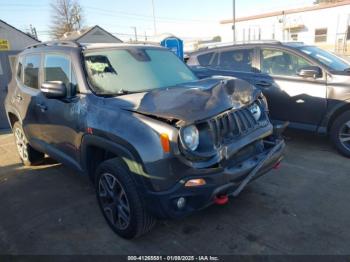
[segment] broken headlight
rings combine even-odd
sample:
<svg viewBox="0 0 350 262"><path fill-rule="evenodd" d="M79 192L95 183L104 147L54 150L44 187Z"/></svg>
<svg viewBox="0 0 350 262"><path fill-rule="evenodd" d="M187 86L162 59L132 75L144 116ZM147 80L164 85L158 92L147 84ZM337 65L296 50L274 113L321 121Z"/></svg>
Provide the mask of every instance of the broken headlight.
<svg viewBox="0 0 350 262"><path fill-rule="evenodd" d="M249 109L256 121L259 121L261 119L262 115L262 111L260 107L257 103L255 103L251 105Z"/></svg>
<svg viewBox="0 0 350 262"><path fill-rule="evenodd" d="M189 126L183 127L180 131L180 138L181 142L184 147L184 148L194 151L196 150L199 144L199 134L198 130L195 125L191 125Z"/></svg>

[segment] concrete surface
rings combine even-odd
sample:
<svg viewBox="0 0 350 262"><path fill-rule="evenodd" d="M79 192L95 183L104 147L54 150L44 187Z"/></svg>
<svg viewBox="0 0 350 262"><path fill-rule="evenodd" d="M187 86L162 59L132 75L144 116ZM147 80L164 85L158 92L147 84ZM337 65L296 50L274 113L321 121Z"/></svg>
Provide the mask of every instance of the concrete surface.
<svg viewBox="0 0 350 262"><path fill-rule="evenodd" d="M302 133L288 132L288 144L286 158L280 170L273 171L268 175L253 183L236 199L231 200L226 206L213 206L186 219L159 222L152 232L142 238L132 241L121 240L108 227L99 211L95 198L94 191L87 178L78 175L60 164L55 164L49 160L44 165L30 168L22 167L17 156L12 136L8 134L0 135L0 254L162 254L286 254L350 254L350 190L350 161L336 153L326 140Z"/></svg>

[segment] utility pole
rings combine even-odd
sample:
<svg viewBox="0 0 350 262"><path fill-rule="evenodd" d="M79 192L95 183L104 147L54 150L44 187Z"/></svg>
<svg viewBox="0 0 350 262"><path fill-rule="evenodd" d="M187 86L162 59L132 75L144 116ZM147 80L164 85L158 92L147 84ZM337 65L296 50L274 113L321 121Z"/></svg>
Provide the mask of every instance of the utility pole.
<svg viewBox="0 0 350 262"><path fill-rule="evenodd" d="M154 30L154 35L158 34L157 33L156 24L155 9L154 4L154 0L152 0L152 4L153 16Z"/></svg>
<svg viewBox="0 0 350 262"><path fill-rule="evenodd" d="M236 23L236 13L235 8L236 8L235 4L235 0L233 0L233 23L232 27L233 33L233 42L235 45L236 41L236 27L235 29Z"/></svg>
<svg viewBox="0 0 350 262"><path fill-rule="evenodd" d="M30 24L30 32L31 36L35 38L36 39L38 39L36 28L31 25L33 24Z"/></svg>
<svg viewBox="0 0 350 262"><path fill-rule="evenodd" d="M282 28L283 26L282 30L283 38L282 36L284 42L285 40L285 34L286 20L286 16L284 10L282 13L282 18L283 16L282 20L283 18L282 23Z"/></svg>
<svg viewBox="0 0 350 262"><path fill-rule="evenodd" d="M138 42L137 35L137 29L134 25L133 27L130 27L134 29L135 38L135 42Z"/></svg>

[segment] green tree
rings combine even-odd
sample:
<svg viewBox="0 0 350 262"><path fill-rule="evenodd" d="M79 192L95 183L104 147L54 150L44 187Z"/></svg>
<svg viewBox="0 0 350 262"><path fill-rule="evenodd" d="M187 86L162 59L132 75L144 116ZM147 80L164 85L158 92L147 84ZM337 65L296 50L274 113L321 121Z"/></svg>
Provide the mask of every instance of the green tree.
<svg viewBox="0 0 350 262"><path fill-rule="evenodd" d="M214 36L212 40L215 42L221 42L221 36L215 36L215 38Z"/></svg>

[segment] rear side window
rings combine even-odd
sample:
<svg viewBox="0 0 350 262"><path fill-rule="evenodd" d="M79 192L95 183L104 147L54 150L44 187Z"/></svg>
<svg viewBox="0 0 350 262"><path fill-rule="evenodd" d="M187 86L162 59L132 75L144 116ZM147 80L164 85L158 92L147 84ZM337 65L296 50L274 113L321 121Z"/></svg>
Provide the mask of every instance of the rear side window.
<svg viewBox="0 0 350 262"><path fill-rule="evenodd" d="M47 55L45 56L44 69L44 80L45 82L54 81L60 81L66 85L68 88L71 82L71 68L70 61L67 57L60 55Z"/></svg>
<svg viewBox="0 0 350 262"><path fill-rule="evenodd" d="M41 58L40 55L29 55L25 57L24 68L24 77L23 84L27 86L36 89L38 89L39 85L39 74L40 62Z"/></svg>
<svg viewBox="0 0 350 262"><path fill-rule="evenodd" d="M219 65L221 69L242 72L251 72L252 70L252 65L254 50L252 49L237 49L239 50L234 50L226 51L221 53Z"/></svg>
<svg viewBox="0 0 350 262"><path fill-rule="evenodd" d="M198 61L201 66L209 66L214 53L212 52L210 53L208 53L201 55L198 56Z"/></svg>

